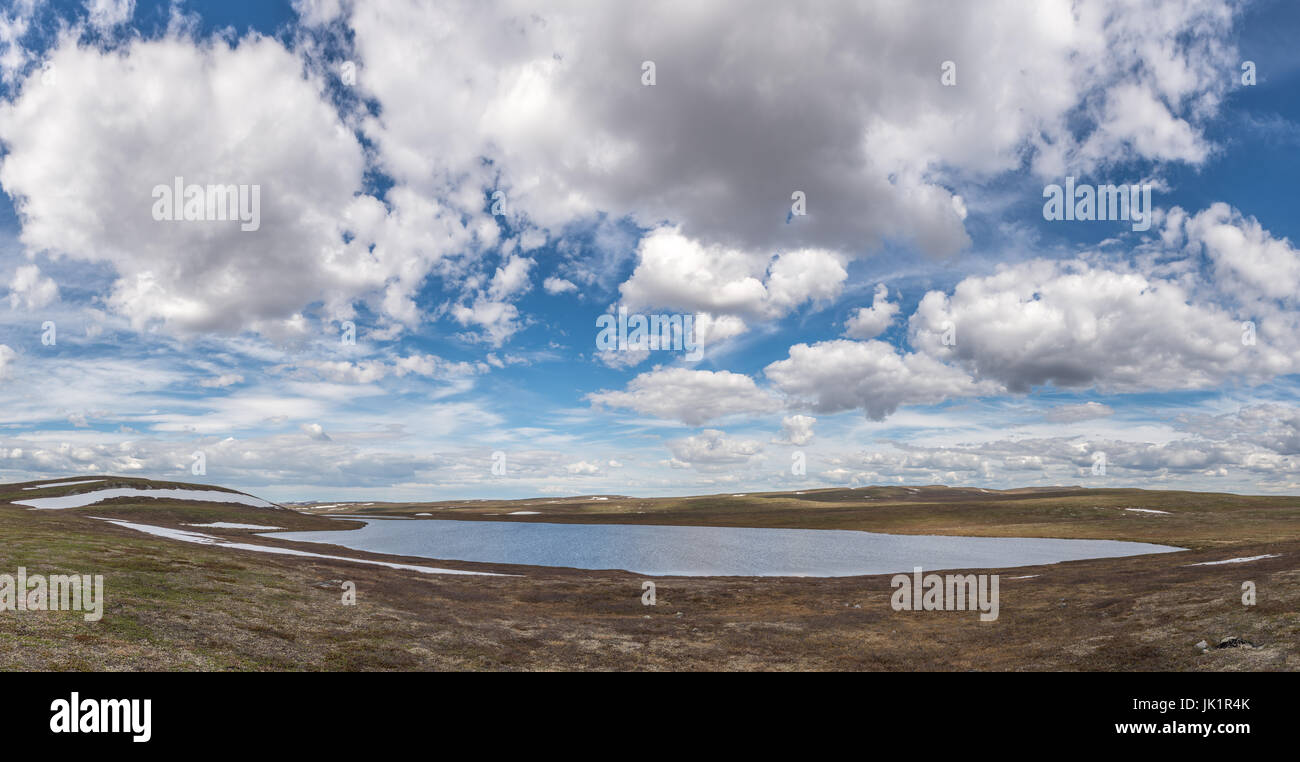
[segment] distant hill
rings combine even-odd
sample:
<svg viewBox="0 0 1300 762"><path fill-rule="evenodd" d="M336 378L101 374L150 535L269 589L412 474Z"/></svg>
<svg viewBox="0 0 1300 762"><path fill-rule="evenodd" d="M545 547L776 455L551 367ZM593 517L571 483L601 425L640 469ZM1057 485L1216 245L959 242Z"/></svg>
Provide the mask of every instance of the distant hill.
<svg viewBox="0 0 1300 762"><path fill-rule="evenodd" d="M104 475L16 483L0 485L0 501L36 510L60 510L79 509L99 506L141 504L199 504L208 503L246 507L256 509L283 511L283 507L249 494L214 485L155 480L142 478Z"/></svg>

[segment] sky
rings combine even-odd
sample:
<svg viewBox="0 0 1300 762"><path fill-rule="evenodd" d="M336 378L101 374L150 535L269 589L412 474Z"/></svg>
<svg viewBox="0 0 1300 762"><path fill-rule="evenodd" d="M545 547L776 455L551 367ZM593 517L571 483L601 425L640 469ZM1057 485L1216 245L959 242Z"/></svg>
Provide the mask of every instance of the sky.
<svg viewBox="0 0 1300 762"><path fill-rule="evenodd" d="M219 484L278 500L436 500L594 494L678 495L894 484L1000 488L1064 485L1300 494L1300 215L1295 214L1300 163L1300 8L1288 1L835 3L382 1L202 2L2 0L0 26L0 480L12 481L109 473ZM1100 203L1090 216L1069 196L1070 220L1049 212L1054 187L1098 191L1133 188L1130 215ZM639 347L601 330L620 318L678 320L665 346ZM217 190L244 194L227 215Z"/></svg>

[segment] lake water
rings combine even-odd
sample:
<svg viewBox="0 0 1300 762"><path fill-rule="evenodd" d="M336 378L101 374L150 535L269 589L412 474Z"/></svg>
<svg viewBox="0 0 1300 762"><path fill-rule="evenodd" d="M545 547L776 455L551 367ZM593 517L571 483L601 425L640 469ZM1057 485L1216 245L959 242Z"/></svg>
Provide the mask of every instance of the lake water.
<svg viewBox="0 0 1300 762"><path fill-rule="evenodd" d="M927 570L1015 567L1085 559L1171 552L1183 549L1146 543L1099 540L894 535L842 530L778 529L402 519L367 519L365 527L357 530L273 533L270 537L332 544L363 551L448 560L598 569L620 569L648 575L685 576L843 576L908 572L918 565Z"/></svg>

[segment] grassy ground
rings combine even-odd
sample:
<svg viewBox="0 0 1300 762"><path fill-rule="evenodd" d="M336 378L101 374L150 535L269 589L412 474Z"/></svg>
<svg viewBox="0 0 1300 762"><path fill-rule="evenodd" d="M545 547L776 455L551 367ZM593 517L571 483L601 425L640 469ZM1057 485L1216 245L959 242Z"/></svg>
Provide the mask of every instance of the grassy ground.
<svg viewBox="0 0 1300 762"><path fill-rule="evenodd" d="M285 510L206 503L124 500L83 509L36 511L4 504L8 500L103 488L103 483L30 491L0 486L0 572L104 574L107 601L101 622L84 622L79 612L0 612L0 669L157 670L568 669L1156 670L1296 670L1300 664L1300 499L1128 490L1063 490L992 493L970 490L888 488L680 499L541 500L494 503L388 504L354 509L367 514L433 513L439 518L697 524L855 529L909 533L1076 537L1150 541L1192 548L1189 552L1016 568L1002 574L1000 619L982 624L975 612L893 612L889 575L828 579L754 578L656 578L658 606L642 606L641 576L625 573L499 566L385 556L275 540L240 530L199 530L215 535L354 557L515 574L501 577L432 575L345 562L278 556L160 539L90 517L115 517L162 526L225 521L300 529L337 528L338 522ZM1194 643L1238 636L1259 647L1200 651ZM1279 556L1243 564L1189 566L1194 562L1269 554ZM1249 580L1258 588L1258 605L1243 606L1240 587ZM343 580L356 583L357 606L341 605ZM484 516L517 510L539 511L539 516ZM1125 512L1125 506L1168 511L1169 515Z"/></svg>

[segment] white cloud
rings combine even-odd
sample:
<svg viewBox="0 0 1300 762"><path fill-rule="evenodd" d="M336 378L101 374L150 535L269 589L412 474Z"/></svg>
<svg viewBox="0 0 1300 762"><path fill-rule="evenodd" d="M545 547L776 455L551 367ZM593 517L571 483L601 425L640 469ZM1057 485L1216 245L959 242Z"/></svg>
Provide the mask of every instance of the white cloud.
<svg viewBox="0 0 1300 762"><path fill-rule="evenodd" d="M768 364L764 372L776 388L817 412L830 413L862 408L872 420L879 420L892 413L901 405L937 403L949 398L969 396L996 391L993 386L976 382L961 370L946 365L930 356L918 353L900 354L889 344L877 341L858 342L840 339L812 344L799 343L789 348L789 358Z"/></svg>
<svg viewBox="0 0 1300 762"><path fill-rule="evenodd" d="M319 25L326 24L338 18L343 9L342 0L292 0L292 7L299 15L303 23L307 25Z"/></svg>
<svg viewBox="0 0 1300 762"><path fill-rule="evenodd" d="M352 300L385 292L375 307L405 321L415 319L409 297L442 254L470 247L476 235L440 204L397 190L389 197L396 210L391 217L376 199L357 195L365 163L361 146L323 95L323 82L303 74L302 62L275 40L251 36L232 46L220 41L201 43L178 37L131 42L118 50L104 51L67 37L47 55L59 74L56 82L44 82L37 72L26 81L16 99L0 107L0 136L8 149L0 168L0 181L22 217L21 241L29 248L113 265L118 277L106 302L138 328L157 321L177 330L234 332L246 328L301 332L301 308L322 301L328 313L350 317ZM151 190L178 177L186 183L260 186L261 224L257 231L242 231L238 222L155 222ZM124 164L111 157L133 156Z"/></svg>
<svg viewBox="0 0 1300 762"><path fill-rule="evenodd" d="M1199 128L1229 88L1237 57L1227 40L1235 6L1225 1L1162 2L1140 8L1112 1L1077 6L1064 0L1036 3L946 4L943 24L934 24L934 7L899 1L873 4L869 12L847 5L776 9L756 15L740 0L712 4L704 11L674 2L602 7L579 2L520 3L354 4L347 19L367 75L362 82L384 112L366 125L398 183L431 192L437 187L472 197L489 188L505 188L512 212L553 230L601 211L650 227L671 219L690 240L742 250L810 248L857 254L887 240L909 240L928 252L951 252L966 244L960 205L943 183L944 174L987 175L1017 168L1027 159L1046 175L1135 157L1200 163L1209 147ZM795 189L807 194L808 217L786 220ZM941 86L939 63L958 61L957 87ZM641 86L641 62L650 59L658 66L655 87ZM834 56L807 56L810 49L836 51Z"/></svg>
<svg viewBox="0 0 1300 762"><path fill-rule="evenodd" d="M898 304L888 301L888 288L882 283L875 288L872 307L860 308L846 321L844 335L849 338L865 340L875 338L886 330L894 320L900 308Z"/></svg>
<svg viewBox="0 0 1300 762"><path fill-rule="evenodd" d="M127 22L134 13L135 0L86 0L84 4L88 14L88 19L91 25L102 30L107 30Z"/></svg>
<svg viewBox="0 0 1300 762"><path fill-rule="evenodd" d="M536 263L534 259L518 256L511 256L505 264L498 268L488 288L488 298L495 300L503 300L513 298L524 293L530 288L529 273L532 267Z"/></svg>
<svg viewBox="0 0 1300 762"><path fill-rule="evenodd" d="M312 439L320 441L331 441L331 439L322 426L318 423L304 423L299 428Z"/></svg>
<svg viewBox="0 0 1300 762"><path fill-rule="evenodd" d="M12 373L11 367L17 353L10 347L4 344L0 344L0 381L4 381L10 377Z"/></svg>
<svg viewBox="0 0 1300 762"><path fill-rule="evenodd" d="M787 416L782 419L781 433L779 438L773 439L774 443L801 446L809 445L813 438L813 428L817 418L805 415L797 414L791 416Z"/></svg>
<svg viewBox="0 0 1300 762"><path fill-rule="evenodd" d="M519 310L512 304L478 297L469 305L462 304L451 307L451 315L463 325L475 326L482 329L483 340L495 347L500 347L522 327L519 318Z"/></svg>
<svg viewBox="0 0 1300 762"><path fill-rule="evenodd" d="M762 445L756 441L731 439L725 432L714 429L705 429L696 435L666 443L678 464L708 469L746 463L762 451Z"/></svg>
<svg viewBox="0 0 1300 762"><path fill-rule="evenodd" d="M830 301L837 297L847 276L842 257L826 250L804 249L773 255L741 250L719 245L706 246L681 234L676 228L660 228L644 236L637 248L638 263L632 275L620 287L623 303L631 310L662 308L687 310L730 321L722 333L711 338L715 341L738 333L746 327L743 318L777 318L808 302Z"/></svg>
<svg viewBox="0 0 1300 762"><path fill-rule="evenodd" d="M1093 401L1077 404L1060 405L1047 412L1045 417L1049 422L1068 423L1107 417L1112 416L1115 412L1110 406Z"/></svg>
<svg viewBox="0 0 1300 762"><path fill-rule="evenodd" d="M620 349L616 350L596 352L594 356L599 362L607 367L617 369L624 369L634 367L649 358L651 351L646 349Z"/></svg>
<svg viewBox="0 0 1300 762"><path fill-rule="evenodd" d="M340 360L305 359L295 363L294 367L335 383L350 384L370 384L392 376L400 378L411 374L436 380L451 381L468 378L487 370L483 363L453 362L433 355L415 353L404 357L396 357L389 361L382 359L372 359L356 361Z"/></svg>
<svg viewBox="0 0 1300 762"><path fill-rule="evenodd" d="M726 371L710 371L679 368L658 368L633 378L625 391L601 391L587 396L592 403L615 408L628 408L640 414L678 421L694 426L731 415L769 413L779 409L780 403L774 396L758 388L751 377Z"/></svg>
<svg viewBox="0 0 1300 762"><path fill-rule="evenodd" d="M1017 394L1048 383L1064 387L1094 387L1108 391L1207 388L1231 379L1257 382L1300 367L1288 344L1243 346L1241 318L1206 300L1197 301L1183 284L1120 268L1112 270L1080 261L1064 262L1036 260L1002 268L994 275L964 278L950 295L936 291L927 293L910 319L911 343L925 354L968 369L977 379L998 382ZM954 340L946 345L945 334Z"/></svg>
<svg viewBox="0 0 1300 762"><path fill-rule="evenodd" d="M17 75L32 57L32 53L22 45L22 41L31 29L32 15L42 0L16 0L8 5L7 10L0 10L0 81L8 84L14 81Z"/></svg>
<svg viewBox="0 0 1300 762"><path fill-rule="evenodd" d="M1300 254L1287 239L1276 239L1253 218L1248 218L1220 201L1185 221L1186 237L1192 242L1202 244L1213 265L1216 286L1245 302L1260 299L1286 300L1292 303L1300 302ZM1174 223L1183 220L1182 209L1176 209L1179 214Z"/></svg>
<svg viewBox="0 0 1300 762"><path fill-rule="evenodd" d="M24 265L17 268L11 281L9 298L11 309L16 309L20 306L29 311L43 308L59 298L59 288L52 278L43 276L37 265Z"/></svg>
<svg viewBox="0 0 1300 762"><path fill-rule="evenodd" d="M204 379L199 382L200 386L208 388L223 388L244 382L244 377L240 374L222 374L215 377Z"/></svg>
<svg viewBox="0 0 1300 762"><path fill-rule="evenodd" d="M554 295L578 291L577 285L566 279L552 276L545 279L543 285L547 293Z"/></svg>

